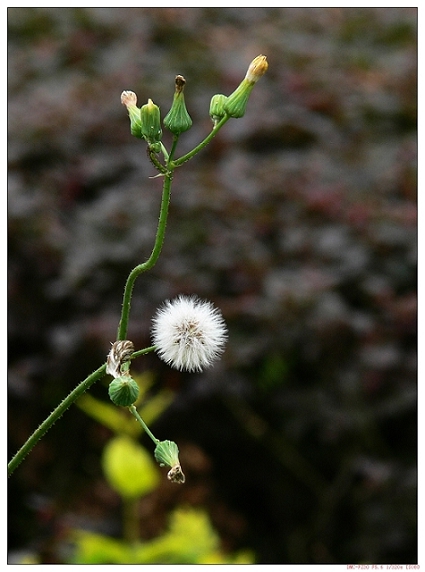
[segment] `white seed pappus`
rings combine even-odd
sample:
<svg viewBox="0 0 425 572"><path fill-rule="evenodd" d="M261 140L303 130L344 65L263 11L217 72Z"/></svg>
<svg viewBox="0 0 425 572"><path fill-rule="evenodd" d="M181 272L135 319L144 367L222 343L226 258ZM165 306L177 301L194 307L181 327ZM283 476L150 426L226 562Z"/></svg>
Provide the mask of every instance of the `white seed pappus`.
<svg viewBox="0 0 425 572"><path fill-rule="evenodd" d="M222 354L227 338L227 328L220 311L209 302L201 300L195 296L181 296L167 302L159 308L153 319L152 334L152 341L160 358L172 367L182 371L200 371L210 366Z"/></svg>

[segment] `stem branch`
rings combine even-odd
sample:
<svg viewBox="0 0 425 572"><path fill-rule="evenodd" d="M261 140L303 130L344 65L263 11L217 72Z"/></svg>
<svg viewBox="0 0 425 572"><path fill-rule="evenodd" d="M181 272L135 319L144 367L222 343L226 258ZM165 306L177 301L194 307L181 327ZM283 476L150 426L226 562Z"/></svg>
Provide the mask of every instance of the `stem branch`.
<svg viewBox="0 0 425 572"><path fill-rule="evenodd" d="M206 146L213 138L225 123L230 119L230 115L225 115L214 127L207 137L193 149L188 153L173 161L170 161L170 164L173 168L178 167L189 160Z"/></svg>
<svg viewBox="0 0 425 572"><path fill-rule="evenodd" d="M81 396L93 383L102 378L105 374L106 368L106 364L104 364L91 374L72 391L54 410L41 424L28 439L24 445L19 450L8 464L8 476L10 476L25 457L50 428L55 423L77 398Z"/></svg>

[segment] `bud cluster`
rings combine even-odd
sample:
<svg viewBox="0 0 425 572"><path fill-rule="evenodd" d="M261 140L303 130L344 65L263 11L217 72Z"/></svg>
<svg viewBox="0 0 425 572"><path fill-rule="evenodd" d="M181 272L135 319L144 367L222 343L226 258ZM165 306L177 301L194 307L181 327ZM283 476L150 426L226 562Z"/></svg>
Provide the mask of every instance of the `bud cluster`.
<svg viewBox="0 0 425 572"><path fill-rule="evenodd" d="M121 95L121 103L126 106L130 119L130 124L131 134L141 139L145 139L152 150L157 153L161 150L161 144L162 132L160 120L160 110L158 106L154 104L150 98L147 103L140 108L137 107L137 97L135 93L131 91L124 91Z"/></svg>
<svg viewBox="0 0 425 572"><path fill-rule="evenodd" d="M148 98L148 103L144 105L139 109L137 106L137 97L135 93L131 91L124 91L121 95L121 103L127 107L130 119L131 134L139 138L146 140L151 150L158 154L161 150L162 129L161 127L160 110L158 106L154 104L152 100ZM165 127L175 135L177 136L186 131L192 126L192 120L187 111L183 92L186 81L183 76L177 75L175 79L175 90L172 107L163 120Z"/></svg>
<svg viewBox="0 0 425 572"><path fill-rule="evenodd" d="M259 55L250 63L245 77L233 93L228 96L221 94L214 95L211 100L209 113L215 127L223 117L234 118L239 118L244 115L250 94L257 81L265 74L268 68L267 56ZM164 149L161 142L162 133L159 107L153 103L151 99L139 109L137 105L137 95L131 91L124 91L121 96L121 103L126 106L129 114L132 135L146 140L151 151L158 153ZM183 76L177 75L175 79L175 89L172 106L163 121L164 126L176 137L192 127L192 120L187 111L184 96L184 88L186 81Z"/></svg>

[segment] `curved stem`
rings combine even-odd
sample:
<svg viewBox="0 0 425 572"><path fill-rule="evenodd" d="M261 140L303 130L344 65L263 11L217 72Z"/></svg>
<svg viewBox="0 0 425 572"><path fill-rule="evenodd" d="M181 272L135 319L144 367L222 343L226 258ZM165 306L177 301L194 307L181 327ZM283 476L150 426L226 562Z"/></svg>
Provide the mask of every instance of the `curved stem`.
<svg viewBox="0 0 425 572"><path fill-rule="evenodd" d="M106 364L104 364L91 374L72 391L41 424L28 439L25 443L14 456L8 465L8 476L10 476L25 457L45 434L55 422L72 404L80 396L95 382L103 377L106 371Z"/></svg>
<svg viewBox="0 0 425 572"><path fill-rule="evenodd" d="M145 262L133 268L129 275L125 287L121 315L117 335L117 340L125 340L127 336L128 325L132 294L135 281L140 274L152 268L158 260L163 245L168 214L173 174L174 169L189 160L205 147L228 120L229 116L225 115L215 126L206 138L190 152L174 161L172 159L176 149L178 137L174 137L171 151L168 157L165 150L166 167L160 163L153 152L148 151L150 158L160 173L164 176L164 180L159 218L154 246L150 256ZM70 406L80 396L95 382L106 374L106 364L103 364L76 387L41 424L28 439L11 460L8 465L8 477L12 474L16 468L56 421ZM129 409L143 427L155 444L159 443L138 413L135 407L131 405ZM154 350L155 345L133 353L132 359Z"/></svg>
<svg viewBox="0 0 425 572"><path fill-rule="evenodd" d="M230 115L225 115L214 127L207 137L193 149L189 152L183 156L173 161L170 161L170 164L173 168L178 167L189 160L205 147L213 138L225 123L230 119Z"/></svg>
<svg viewBox="0 0 425 572"><path fill-rule="evenodd" d="M161 251L164 239L169 207L171 189L172 175L172 171L166 174L164 179L161 206L155 242L151 255L147 261L135 267L129 274L125 287L122 308L121 317L118 329L117 340L126 340L128 325L131 302L132 293L135 281L140 274L152 268L157 261Z"/></svg>
<svg viewBox="0 0 425 572"><path fill-rule="evenodd" d="M155 152L151 150L151 149L148 145L147 152L148 156L150 160L154 166L162 175L167 175L168 171L160 162L157 157ZM162 152L164 153L165 148L166 147L162 146Z"/></svg>

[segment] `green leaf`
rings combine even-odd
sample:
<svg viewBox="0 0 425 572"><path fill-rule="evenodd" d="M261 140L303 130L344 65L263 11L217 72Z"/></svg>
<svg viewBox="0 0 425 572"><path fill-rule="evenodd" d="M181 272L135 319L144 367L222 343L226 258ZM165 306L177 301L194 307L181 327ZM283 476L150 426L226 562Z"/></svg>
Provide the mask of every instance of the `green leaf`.
<svg viewBox="0 0 425 572"><path fill-rule="evenodd" d="M119 436L110 440L103 450L102 464L105 476L109 484L119 495L125 499L134 499L143 496L155 488L158 484L160 479L159 472L154 462L149 454L142 446L132 439L126 436Z"/></svg>
<svg viewBox="0 0 425 572"><path fill-rule="evenodd" d="M130 436L138 436L143 431L139 424L134 422L134 419L128 416L128 412L121 409L111 403L107 403L97 399L88 394L83 394L76 403L78 407L91 417L106 427L117 433L124 433Z"/></svg>
<svg viewBox="0 0 425 572"><path fill-rule="evenodd" d="M112 564L121 563L119 564L133 563L131 557L131 549L125 542L99 534L83 530L73 530L71 536L72 543L75 547L75 551L71 560L70 564L93 564L108 563Z"/></svg>
<svg viewBox="0 0 425 572"><path fill-rule="evenodd" d="M179 507L171 514L168 528L162 535L149 541L141 542L137 541L130 543L98 534L89 531L77 530L72 531L71 538L75 551L70 563L77 564L253 564L255 560L254 554L250 551L243 551L232 554L225 554L220 548L220 540L210 521L208 514L202 509L187 508Z"/></svg>

